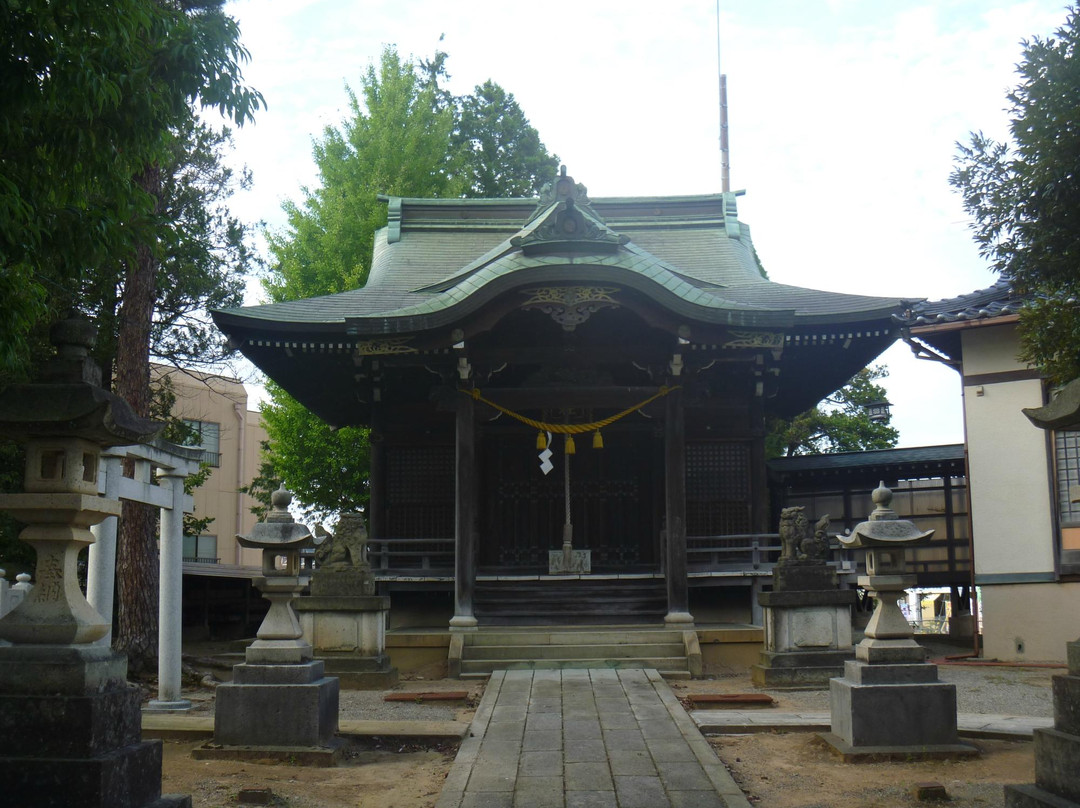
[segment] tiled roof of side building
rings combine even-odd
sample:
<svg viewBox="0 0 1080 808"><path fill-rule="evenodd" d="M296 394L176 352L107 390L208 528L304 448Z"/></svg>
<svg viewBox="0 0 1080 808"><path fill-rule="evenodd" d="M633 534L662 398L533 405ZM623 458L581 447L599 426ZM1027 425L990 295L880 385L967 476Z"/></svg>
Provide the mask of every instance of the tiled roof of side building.
<svg viewBox="0 0 1080 808"><path fill-rule="evenodd" d="M1023 299L1016 294L1008 280L1001 279L989 287L951 298L934 301L923 301L913 306L902 316L898 315L896 319L908 326L917 326L987 319L1018 313L1024 303Z"/></svg>
<svg viewBox="0 0 1080 808"><path fill-rule="evenodd" d="M768 468L775 473L787 474L831 470L851 470L926 464L939 464L962 463L964 458L964 444L949 444L934 446L899 448L829 454L807 455L775 458L768 461Z"/></svg>

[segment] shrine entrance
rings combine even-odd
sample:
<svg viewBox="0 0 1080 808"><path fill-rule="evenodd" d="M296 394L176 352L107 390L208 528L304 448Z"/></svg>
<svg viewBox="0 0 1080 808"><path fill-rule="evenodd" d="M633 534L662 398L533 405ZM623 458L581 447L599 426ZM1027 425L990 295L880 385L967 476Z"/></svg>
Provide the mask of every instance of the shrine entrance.
<svg viewBox="0 0 1080 808"><path fill-rule="evenodd" d="M570 482L570 512L574 549L590 550L593 574L659 573L661 523L663 502L663 445L658 426L637 415L603 430L603 448L593 448L591 435L577 436L575 453L569 456ZM481 574L547 574L549 551L561 549L566 518L565 457L563 437L555 436L552 442L552 469L546 476L541 470L533 432L519 425L492 425L482 428L482 490L486 492L480 517L479 570Z"/></svg>

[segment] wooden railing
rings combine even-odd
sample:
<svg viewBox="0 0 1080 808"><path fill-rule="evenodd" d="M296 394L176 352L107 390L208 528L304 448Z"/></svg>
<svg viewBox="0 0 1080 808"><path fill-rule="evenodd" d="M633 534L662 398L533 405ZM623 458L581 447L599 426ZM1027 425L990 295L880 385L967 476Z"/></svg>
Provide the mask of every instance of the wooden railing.
<svg viewBox="0 0 1080 808"><path fill-rule="evenodd" d="M694 573L770 572L779 559L782 547L779 534L739 534L715 536L687 536L687 570ZM852 551L843 549L838 543L832 543L827 560L842 574L855 574L859 563L854 557Z"/></svg>
<svg viewBox="0 0 1080 808"><path fill-rule="evenodd" d="M698 574L721 573L731 574L740 572L762 574L770 572L779 558L781 550L779 534L740 534L719 536L695 536L687 538L687 571ZM368 540L368 557L376 576L384 578L419 575L440 578L452 578L454 567L454 540L449 538L386 538ZM830 549L829 561L835 565L841 574L855 574L858 565L850 551L844 550L837 545Z"/></svg>
<svg viewBox="0 0 1080 808"><path fill-rule="evenodd" d="M376 576L396 574L400 575L431 574L437 577L452 576L455 564L454 539L419 538L417 539L369 539L368 544L368 557Z"/></svg>

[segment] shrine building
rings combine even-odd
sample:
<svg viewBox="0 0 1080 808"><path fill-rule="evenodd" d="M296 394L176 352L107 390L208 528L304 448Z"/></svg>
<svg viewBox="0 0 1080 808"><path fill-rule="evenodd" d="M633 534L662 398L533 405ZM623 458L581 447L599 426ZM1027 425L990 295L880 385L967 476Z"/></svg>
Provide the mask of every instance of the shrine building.
<svg viewBox="0 0 1080 808"><path fill-rule="evenodd" d="M371 428L369 534L384 567L409 569L408 559L424 557L424 572L398 579L452 591L451 627L540 622L632 622L690 627L695 569L709 579L704 592L750 604L755 587L750 538L776 531L770 515L764 444L767 417L797 415L837 389L890 345L898 333L892 317L910 304L902 299L835 293L771 282L757 260L748 227L737 219L736 194L592 199L564 170L536 199L386 199L389 223L377 232L367 286L330 296L214 312L214 320L241 352L300 402L335 428L354 425ZM808 249L805 277L821 270L821 251ZM714 563L693 556L700 548L710 549Z"/></svg>

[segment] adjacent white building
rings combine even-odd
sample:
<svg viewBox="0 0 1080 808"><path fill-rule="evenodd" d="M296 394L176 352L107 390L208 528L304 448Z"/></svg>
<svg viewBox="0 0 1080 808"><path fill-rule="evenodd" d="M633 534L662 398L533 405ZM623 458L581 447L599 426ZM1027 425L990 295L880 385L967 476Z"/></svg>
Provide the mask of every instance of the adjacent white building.
<svg viewBox="0 0 1080 808"><path fill-rule="evenodd" d="M974 551L975 581L982 599L984 657L1006 660L1063 660L1066 642L1076 639L1080 590L1080 502L1071 502L1069 488L1080 483L1080 431L1044 431L1031 424L1021 410L1045 404L1048 386L1037 371L1018 359L1017 320L1021 302L1003 280L990 288L955 298L916 305L907 320L907 339L922 357L947 363L961 373Z"/></svg>

